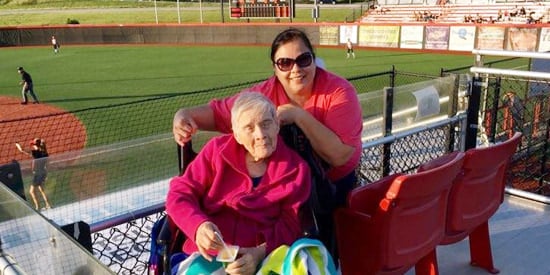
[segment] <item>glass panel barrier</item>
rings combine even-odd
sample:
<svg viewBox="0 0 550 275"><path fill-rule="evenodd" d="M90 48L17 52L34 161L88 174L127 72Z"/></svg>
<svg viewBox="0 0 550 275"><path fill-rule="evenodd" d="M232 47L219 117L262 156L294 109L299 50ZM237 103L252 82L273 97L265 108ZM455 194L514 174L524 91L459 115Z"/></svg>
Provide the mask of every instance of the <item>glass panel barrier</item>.
<svg viewBox="0 0 550 275"><path fill-rule="evenodd" d="M41 214L35 211L24 201L2 183L0 187L0 237L1 241L0 254L0 269L9 274L114 274L111 270L99 262L95 257L58 227L51 222Z"/></svg>

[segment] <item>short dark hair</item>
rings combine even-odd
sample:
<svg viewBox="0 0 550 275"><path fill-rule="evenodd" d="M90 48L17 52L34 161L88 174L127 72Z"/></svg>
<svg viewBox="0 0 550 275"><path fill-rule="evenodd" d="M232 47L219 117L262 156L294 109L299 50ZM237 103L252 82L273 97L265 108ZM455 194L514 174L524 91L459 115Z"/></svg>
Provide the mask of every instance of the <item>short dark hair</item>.
<svg viewBox="0 0 550 275"><path fill-rule="evenodd" d="M23 71L24 70L23 67L18 67L17 70L19 71Z"/></svg>
<svg viewBox="0 0 550 275"><path fill-rule="evenodd" d="M311 43L305 32L295 28L289 28L279 33L275 38L272 43L271 50L271 62L275 62L274 58L276 52L282 45L295 40L302 40L305 45L311 53L315 60L315 54Z"/></svg>

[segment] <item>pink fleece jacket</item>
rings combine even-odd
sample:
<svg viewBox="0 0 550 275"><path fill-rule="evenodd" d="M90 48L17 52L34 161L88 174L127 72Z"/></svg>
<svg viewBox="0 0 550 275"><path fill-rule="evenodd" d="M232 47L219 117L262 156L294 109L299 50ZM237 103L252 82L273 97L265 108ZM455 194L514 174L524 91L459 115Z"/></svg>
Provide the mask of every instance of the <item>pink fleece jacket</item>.
<svg viewBox="0 0 550 275"><path fill-rule="evenodd" d="M342 142L355 148L355 151L346 164L336 167L331 168L328 172L329 178L334 181L338 180L352 172L357 166L359 162L362 149L361 137L362 127L362 114L361 109L355 88L346 79L317 67L313 88L313 92L311 98L307 101L303 107L306 110L320 122L333 131L339 137ZM214 99L209 103L214 113L215 121L217 130L221 132L227 133L231 132L230 111L238 95L222 99ZM252 87L246 90L261 92L273 101L276 107L290 102L283 87L275 76Z"/></svg>
<svg viewBox="0 0 550 275"><path fill-rule="evenodd" d="M301 236L302 230L298 217L298 210L307 199L310 193L311 179L309 167L297 154L284 144L279 136L276 151L269 157L267 169L258 186L254 188L245 164L246 149L235 141L233 135L224 135L214 138L207 143L187 169L184 175L171 179L166 204L166 211L187 237L182 250L189 254L198 250L195 244L196 231L200 224L206 221L210 221L217 225L227 243L247 247L253 247L266 242L267 253L283 244L290 245Z"/></svg>

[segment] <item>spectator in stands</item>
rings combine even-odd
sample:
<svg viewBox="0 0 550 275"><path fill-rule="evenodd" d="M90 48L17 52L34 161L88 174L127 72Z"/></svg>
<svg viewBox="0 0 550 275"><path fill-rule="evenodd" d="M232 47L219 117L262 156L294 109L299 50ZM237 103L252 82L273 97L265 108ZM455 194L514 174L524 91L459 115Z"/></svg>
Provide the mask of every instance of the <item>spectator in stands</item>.
<svg viewBox="0 0 550 275"><path fill-rule="evenodd" d="M253 86L250 90L261 92L270 98L277 107L277 117L282 124L296 124L310 141L314 151L327 166L327 175L336 188L335 201L336 205L343 205L348 193L356 183L355 169L358 164L362 149L361 144L362 120L361 109L355 88L346 80L317 66L314 61L315 55L310 40L303 31L290 27L278 34L271 45L271 61L273 65L274 75L267 80ZM230 110L237 96L233 96L228 98L212 100L209 104L179 110L175 115L173 122L173 132L176 142L181 145L190 140L192 135L199 129L206 130L214 130L227 133L231 131L230 120Z"/></svg>
<svg viewBox="0 0 550 275"><path fill-rule="evenodd" d="M503 20L503 13L502 9L499 9L497 15L497 20L498 22L502 22Z"/></svg>
<svg viewBox="0 0 550 275"><path fill-rule="evenodd" d="M439 18L441 14L438 15L434 14L430 11L424 11L423 16L423 21L427 21L426 22L435 20Z"/></svg>
<svg viewBox="0 0 550 275"><path fill-rule="evenodd" d="M483 17L478 13L477 12L475 22L478 23L483 23L485 21Z"/></svg>
<svg viewBox="0 0 550 275"><path fill-rule="evenodd" d="M537 23L541 23L542 20L541 20L544 14L538 10L530 10L528 13L527 19L527 23L532 24Z"/></svg>
<svg viewBox="0 0 550 275"><path fill-rule="evenodd" d="M509 14L510 14L510 17L514 17L518 16L519 12L519 10L517 6L517 4L514 9L511 10Z"/></svg>
<svg viewBox="0 0 550 275"><path fill-rule="evenodd" d="M526 16L526 11L524 7L522 6L519 10L519 11L518 15L524 17Z"/></svg>
<svg viewBox="0 0 550 275"><path fill-rule="evenodd" d="M379 4L375 4L377 5L374 5L374 10L376 14L381 14L381 6Z"/></svg>
<svg viewBox="0 0 550 275"><path fill-rule="evenodd" d="M239 246L239 258L226 266L225 271L230 274L254 274L258 266L267 254L282 244L290 245L302 235L302 230L298 215L299 210L309 197L311 185L310 170L307 163L295 152L287 146L278 135L279 125L275 106L265 95L255 92L244 92L237 97L231 109L231 125L233 133L219 136L209 141L189 166L183 175L172 179L166 200L166 211L187 237L183 247L183 252L189 255L194 252L198 252L205 258L211 261L212 255L224 248L224 244L217 234L221 235L226 243Z"/></svg>
<svg viewBox="0 0 550 275"><path fill-rule="evenodd" d="M391 10L378 4L376 4L375 6L374 4L374 9L377 15L378 14L387 14L385 13Z"/></svg>
<svg viewBox="0 0 550 275"><path fill-rule="evenodd" d="M45 204L45 208L41 209L47 209L51 208L49 201L43 187L47 177L48 154L45 141L39 138L34 138L30 143L31 149L27 151L23 149L19 143L16 143L16 146L19 151L23 153L33 157L33 160L31 164L31 168L33 175L33 180L29 192L33 201L36 210L41 210L40 205L37 198L36 189L40 193Z"/></svg>
<svg viewBox="0 0 550 275"><path fill-rule="evenodd" d="M369 8L369 13L374 12L376 12L376 6L378 5L370 5Z"/></svg>
<svg viewBox="0 0 550 275"><path fill-rule="evenodd" d="M414 18L416 22L418 22L422 21L422 13L419 11L414 10L413 13Z"/></svg>

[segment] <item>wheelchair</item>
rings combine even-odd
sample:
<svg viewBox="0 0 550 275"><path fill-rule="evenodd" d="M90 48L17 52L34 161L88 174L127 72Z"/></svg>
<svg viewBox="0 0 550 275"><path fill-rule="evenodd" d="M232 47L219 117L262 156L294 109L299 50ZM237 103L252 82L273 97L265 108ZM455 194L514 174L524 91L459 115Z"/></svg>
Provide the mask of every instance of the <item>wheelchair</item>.
<svg viewBox="0 0 550 275"><path fill-rule="evenodd" d="M332 213L335 207L333 202L334 186L327 177L325 172L328 166L323 160L316 155L305 135L295 124L282 126L279 135L281 135L286 145L294 149L310 166L312 177L312 184L309 198L300 211L300 219L304 228L303 237L318 239L323 243L336 262L337 260L336 243ZM182 231L176 226L169 215L165 215L155 222L151 234L151 253L148 264L148 274L153 275L170 274L171 266L171 256L181 251L182 246L186 238ZM197 154L193 149L191 140L184 146L177 145L179 175L183 174Z"/></svg>

